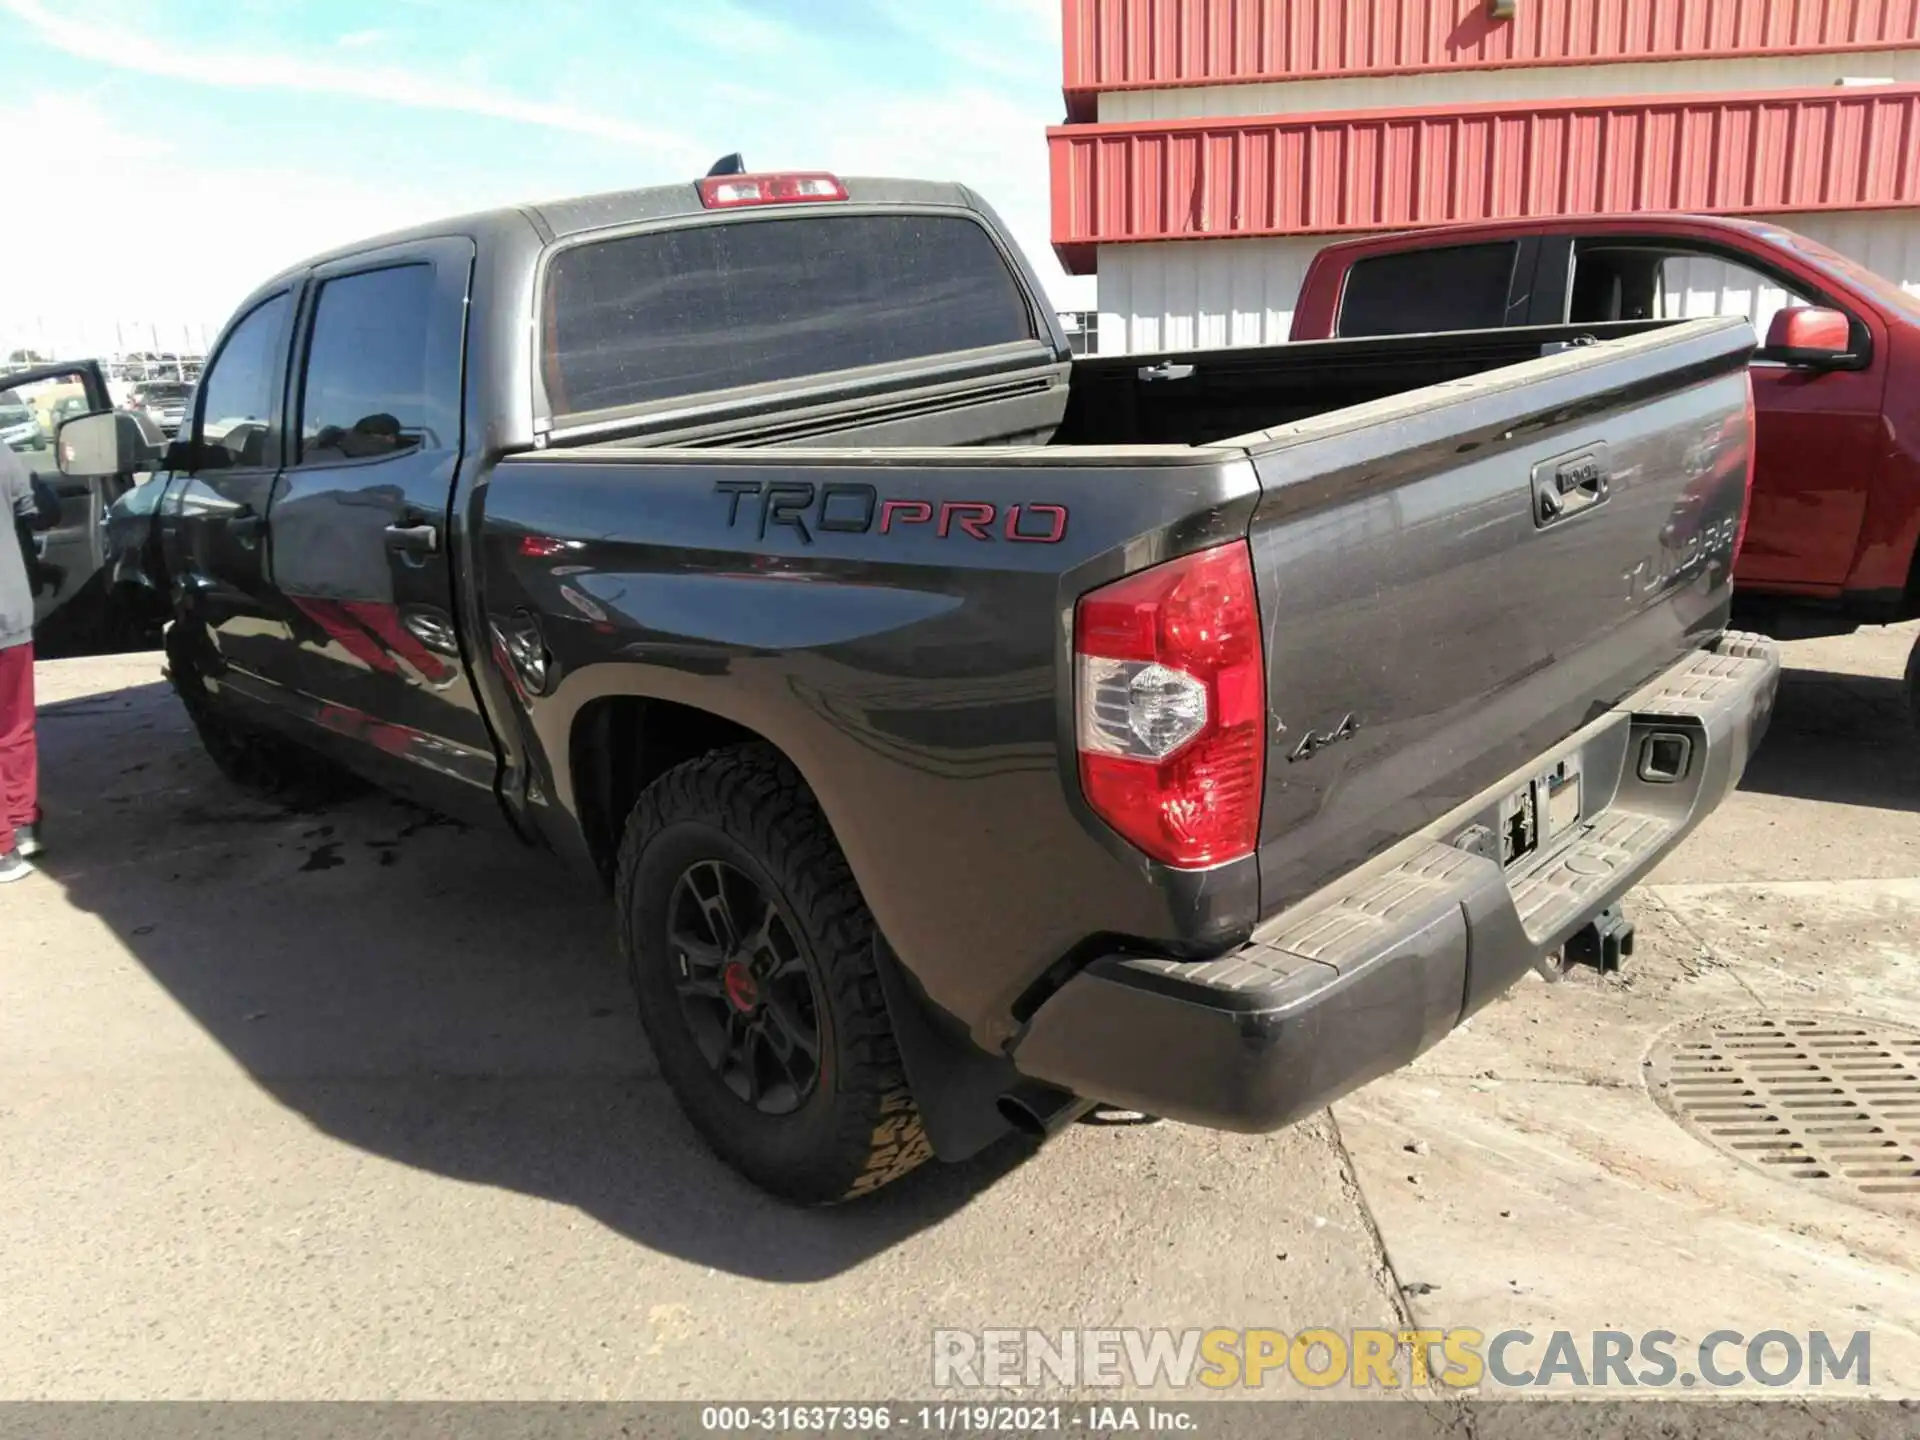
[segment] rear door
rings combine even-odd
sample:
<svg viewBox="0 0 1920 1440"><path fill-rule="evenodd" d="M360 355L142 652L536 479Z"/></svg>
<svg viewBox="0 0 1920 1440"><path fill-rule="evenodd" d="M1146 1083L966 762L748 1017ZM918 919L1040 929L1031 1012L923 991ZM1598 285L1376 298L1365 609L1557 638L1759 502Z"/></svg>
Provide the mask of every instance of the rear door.
<svg viewBox="0 0 1920 1440"><path fill-rule="evenodd" d="M1261 826L1262 909L1271 912L1413 832L1551 747L1723 625L1731 592L1728 570L1745 482L1748 326L1733 320L1657 330L1334 412L1268 433L1252 451L1264 494L1251 533L1266 628L1270 710L1276 727Z"/></svg>
<svg viewBox="0 0 1920 1440"><path fill-rule="evenodd" d="M308 718L332 734L344 759L392 786L452 811L499 813L491 797L497 758L464 667L455 617L448 509L460 460L465 315L475 248L464 238L434 240L362 255L315 270L297 328L291 446L269 511L271 582L299 644L288 649Z"/></svg>

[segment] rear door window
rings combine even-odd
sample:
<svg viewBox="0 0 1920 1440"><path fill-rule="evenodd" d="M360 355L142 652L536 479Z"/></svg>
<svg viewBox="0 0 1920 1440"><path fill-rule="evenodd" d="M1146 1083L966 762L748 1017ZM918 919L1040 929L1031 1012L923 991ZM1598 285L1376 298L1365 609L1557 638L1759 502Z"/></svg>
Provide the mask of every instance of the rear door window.
<svg viewBox="0 0 1920 1440"><path fill-rule="evenodd" d="M566 248L552 258L545 280L542 372L553 413L580 414L1035 340L1029 306L1000 249L981 225L965 216L855 214L700 225L610 239Z"/></svg>
<svg viewBox="0 0 1920 1440"><path fill-rule="evenodd" d="M1338 332L1341 336L1360 337L1496 328L1505 326L1519 247L1514 241L1394 253L1360 260L1350 268L1344 289Z"/></svg>
<svg viewBox="0 0 1920 1440"><path fill-rule="evenodd" d="M454 377L430 375L430 335L434 271L427 263L411 263L328 279L319 293L302 387L299 462L304 465L383 456L420 447L444 448L455 428L442 403Z"/></svg>

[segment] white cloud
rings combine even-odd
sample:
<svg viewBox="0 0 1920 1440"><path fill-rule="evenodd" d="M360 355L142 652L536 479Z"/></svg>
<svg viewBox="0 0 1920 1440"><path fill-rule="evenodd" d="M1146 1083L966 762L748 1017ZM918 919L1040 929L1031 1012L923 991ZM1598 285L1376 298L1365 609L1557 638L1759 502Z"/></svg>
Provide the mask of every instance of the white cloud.
<svg viewBox="0 0 1920 1440"><path fill-rule="evenodd" d="M413 172L404 187L384 182L377 167L236 166L203 145L175 144L144 115L77 94L0 93L0 134L60 136L61 174L53 203L36 207L34 223L0 226L0 347L34 343L74 352L111 347L116 319L159 323L163 349L178 346L181 326L214 330L246 292L276 270L325 248L417 222L521 200L555 188L541 173L474 162L485 152L449 153L444 171ZM554 81L587 96L579 108L512 99L486 86L475 71L444 70L432 77L355 64L378 40L349 33L315 59L290 55L214 53L202 45L173 45L71 18L39 0L0 0L0 16L18 15L47 43L99 64L213 85L274 85L310 93L515 119L561 131L650 144L630 165L618 156L592 170L573 169L568 189L598 189L698 173L720 152L739 147L754 168L796 167L955 180L971 185L999 211L1062 309L1093 304L1093 280L1063 275L1050 249L1050 202L1044 129L1057 103L1049 83L1008 85L994 74L970 70L979 82L918 91L894 74L843 85L808 65L776 94L755 91L754 80L693 76L719 126L696 143L631 123L593 108L592 91L563 75ZM1046 65L1054 0L978 0L1002 13L1009 45L1024 44L1030 19L1037 62ZM756 22L751 43L773 49L814 42L778 21ZM690 111L653 90L648 110L693 127Z"/></svg>
<svg viewBox="0 0 1920 1440"><path fill-rule="evenodd" d="M334 244L468 208L460 199L423 188L398 193L390 185L271 169L219 168L196 163L150 132L123 128L85 98L40 95L15 105L0 101L0 134L61 136L60 163L49 202L35 206L30 223L0 224L0 351L26 345L74 355L114 348L117 322L158 327L161 348L175 349L216 328L243 295L278 269ZM146 349L153 343L144 328L127 332L126 344Z"/></svg>
<svg viewBox="0 0 1920 1440"><path fill-rule="evenodd" d="M1018 33L1032 21L1028 0L983 0L987 8L998 13L999 23L978 14L955 13L922 0L883 0L885 12L899 28L932 47L963 71L1008 78L1027 79L1057 69L1057 53L1050 36Z"/></svg>
<svg viewBox="0 0 1920 1440"><path fill-rule="evenodd" d="M714 48L718 52L748 52L761 56L796 55L819 44L812 35L774 16L748 10L729 0L699 0L682 8L676 5L667 6L648 18L686 38Z"/></svg>
<svg viewBox="0 0 1920 1440"><path fill-rule="evenodd" d="M655 155L693 157L698 151L685 136L561 102L542 102L393 67L346 63L289 54L186 47L155 35L136 33L94 18L80 19L36 0L0 0L0 5L31 27L38 40L71 56L113 68L217 87L281 90L347 97L407 107L484 116L645 147Z"/></svg>

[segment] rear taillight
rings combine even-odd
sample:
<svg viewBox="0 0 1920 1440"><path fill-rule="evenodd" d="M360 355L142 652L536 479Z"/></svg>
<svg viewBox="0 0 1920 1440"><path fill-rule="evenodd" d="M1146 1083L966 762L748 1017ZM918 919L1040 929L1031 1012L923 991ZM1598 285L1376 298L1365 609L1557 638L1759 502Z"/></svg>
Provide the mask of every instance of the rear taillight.
<svg viewBox="0 0 1920 1440"><path fill-rule="evenodd" d="M741 174L704 178L697 183L702 203L705 208L732 208L757 205L844 201L849 198L844 184L832 174L822 173Z"/></svg>
<svg viewBox="0 0 1920 1440"><path fill-rule="evenodd" d="M1251 854L1257 844L1264 766L1265 683L1258 607L1248 546L1235 542L1172 560L1094 591L1080 600L1075 617L1077 747L1083 791L1094 812L1128 841L1155 860L1180 868L1204 868Z"/></svg>

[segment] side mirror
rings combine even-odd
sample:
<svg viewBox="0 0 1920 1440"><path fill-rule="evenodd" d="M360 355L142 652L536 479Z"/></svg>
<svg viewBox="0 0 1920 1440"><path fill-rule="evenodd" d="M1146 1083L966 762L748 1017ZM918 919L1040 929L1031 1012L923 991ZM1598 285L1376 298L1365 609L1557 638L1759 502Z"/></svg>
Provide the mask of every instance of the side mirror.
<svg viewBox="0 0 1920 1440"><path fill-rule="evenodd" d="M61 423L56 435L57 464L62 474L78 478L98 478L125 475L153 468L167 441L153 420L143 415L114 411L78 416Z"/></svg>
<svg viewBox="0 0 1920 1440"><path fill-rule="evenodd" d="M1853 360L1851 325L1847 317L1839 311L1815 307L1793 307L1776 312L1771 322L1762 356L1792 366L1833 370Z"/></svg>

